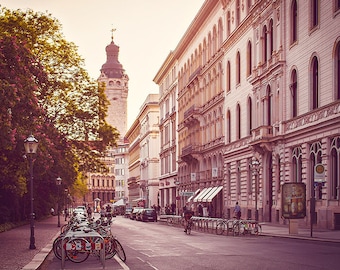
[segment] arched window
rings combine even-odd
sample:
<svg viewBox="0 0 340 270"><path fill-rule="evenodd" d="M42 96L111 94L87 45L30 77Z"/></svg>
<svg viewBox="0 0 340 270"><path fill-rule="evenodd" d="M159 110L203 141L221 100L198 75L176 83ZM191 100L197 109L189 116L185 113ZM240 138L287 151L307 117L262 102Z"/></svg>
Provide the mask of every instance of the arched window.
<svg viewBox="0 0 340 270"><path fill-rule="evenodd" d="M311 69L311 108L312 110L318 108L319 106L319 77L318 64L318 60L316 56L314 56L312 60Z"/></svg>
<svg viewBox="0 0 340 270"><path fill-rule="evenodd" d="M340 138L339 136L332 139L331 143L331 147L330 164L330 199L334 199L339 200L340 198Z"/></svg>
<svg viewBox="0 0 340 270"><path fill-rule="evenodd" d="M240 84L241 80L241 67L240 52L238 51L236 55L236 84Z"/></svg>
<svg viewBox="0 0 340 270"><path fill-rule="evenodd" d="M227 126L226 135L227 135L226 138L226 142L229 143L231 142L231 119L230 110L227 111L226 119L227 123L226 122Z"/></svg>
<svg viewBox="0 0 340 270"><path fill-rule="evenodd" d="M227 16L227 30L226 28L227 32L227 36L228 38L231 32L231 19L230 12L228 9Z"/></svg>
<svg viewBox="0 0 340 270"><path fill-rule="evenodd" d="M226 74L227 80L226 85L227 83L226 87L226 91L229 92L231 91L231 74L230 61L227 62L227 67Z"/></svg>
<svg viewBox="0 0 340 270"><path fill-rule="evenodd" d="M269 46L270 44L269 53L269 58L273 58L272 57L274 50L274 35L273 20L271 19L269 24L270 38L270 42Z"/></svg>
<svg viewBox="0 0 340 270"><path fill-rule="evenodd" d="M239 139L241 138L241 111L240 106L238 103L236 106L236 138Z"/></svg>
<svg viewBox="0 0 340 270"><path fill-rule="evenodd" d="M270 126L272 125L272 94L270 86L268 86L267 89L267 114L266 112L267 118L267 125Z"/></svg>
<svg viewBox="0 0 340 270"><path fill-rule="evenodd" d="M322 163L322 147L321 142L314 142L310 147L310 176L311 174L310 180L311 178L310 182L311 192L315 192L314 194L316 199L322 199L322 185L318 185L315 190L314 187L314 168L316 164Z"/></svg>
<svg viewBox="0 0 340 270"><path fill-rule="evenodd" d="M219 19L218 28L218 48L221 48L223 41L223 26L222 19Z"/></svg>
<svg viewBox="0 0 340 270"><path fill-rule="evenodd" d="M297 9L297 1L295 0L293 0L291 4L291 38L291 44L292 44L297 41L297 26L298 22Z"/></svg>
<svg viewBox="0 0 340 270"><path fill-rule="evenodd" d="M340 99L340 43L339 41L336 47L335 54L335 99Z"/></svg>
<svg viewBox="0 0 340 270"><path fill-rule="evenodd" d="M315 28L319 23L319 0L311 0L311 29Z"/></svg>
<svg viewBox="0 0 340 270"><path fill-rule="evenodd" d="M239 196L241 193L241 165L240 161L237 161L236 164L236 191Z"/></svg>
<svg viewBox="0 0 340 270"><path fill-rule="evenodd" d="M298 101L297 84L297 74L295 68L292 72L291 77L291 83L290 87L292 99L292 117L296 117L297 115Z"/></svg>
<svg viewBox="0 0 340 270"><path fill-rule="evenodd" d="M268 50L267 41L267 27L265 26L263 27L262 44L263 60L264 63L267 62L268 58L267 57L267 48Z"/></svg>
<svg viewBox="0 0 340 270"><path fill-rule="evenodd" d="M301 147L297 147L293 149L292 158L292 163L293 177L292 181L295 182L302 182L302 151Z"/></svg>
<svg viewBox="0 0 340 270"><path fill-rule="evenodd" d="M253 128L252 113L252 100L249 96L248 101L248 109L247 107L248 113L248 134L251 135L251 132Z"/></svg>
<svg viewBox="0 0 340 270"><path fill-rule="evenodd" d="M237 0L236 3L236 18L235 25L236 27L239 26L240 22L240 10L241 12L240 5L240 0Z"/></svg>
<svg viewBox="0 0 340 270"><path fill-rule="evenodd" d="M251 75L252 69L252 45L250 41L248 41L247 48L247 77Z"/></svg>

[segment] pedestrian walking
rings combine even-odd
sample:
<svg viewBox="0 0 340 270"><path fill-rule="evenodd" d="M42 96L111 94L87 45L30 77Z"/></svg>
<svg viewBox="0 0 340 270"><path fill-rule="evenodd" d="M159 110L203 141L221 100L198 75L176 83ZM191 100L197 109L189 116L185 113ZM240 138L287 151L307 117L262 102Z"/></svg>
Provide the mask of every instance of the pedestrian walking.
<svg viewBox="0 0 340 270"><path fill-rule="evenodd" d="M237 218L235 219L240 219L241 217L241 209L237 201L236 204L234 208L234 216Z"/></svg>

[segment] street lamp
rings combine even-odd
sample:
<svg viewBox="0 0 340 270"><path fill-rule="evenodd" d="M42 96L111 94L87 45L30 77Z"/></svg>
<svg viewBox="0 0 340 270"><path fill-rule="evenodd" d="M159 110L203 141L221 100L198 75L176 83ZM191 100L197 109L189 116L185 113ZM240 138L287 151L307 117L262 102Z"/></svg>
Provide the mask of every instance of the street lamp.
<svg viewBox="0 0 340 270"><path fill-rule="evenodd" d="M58 191L57 197L58 195L57 204L57 211L58 221L58 225L56 226L60 227L60 191L59 193L61 182L62 184L62 179L59 177L56 178L56 184L58 189L57 193Z"/></svg>
<svg viewBox="0 0 340 270"><path fill-rule="evenodd" d="M260 162L259 161L257 158L254 158L252 161L252 166L253 172L255 175L255 220L258 221L258 204L257 206L258 200L258 193L259 169Z"/></svg>
<svg viewBox="0 0 340 270"><path fill-rule="evenodd" d="M38 140L33 137L35 136L31 135L24 141L24 147L29 161L30 171L30 198L31 202L30 207L31 205L30 224L30 244L29 249L36 249L35 243L34 228L34 221L35 217L34 210L34 206L33 201L34 203L33 192L33 155L36 154L38 146Z"/></svg>
<svg viewBox="0 0 340 270"><path fill-rule="evenodd" d="M64 215L65 221L67 221L68 213L67 215L68 207L68 198L67 196L68 192L68 188L65 188L64 191L65 195L64 193Z"/></svg>

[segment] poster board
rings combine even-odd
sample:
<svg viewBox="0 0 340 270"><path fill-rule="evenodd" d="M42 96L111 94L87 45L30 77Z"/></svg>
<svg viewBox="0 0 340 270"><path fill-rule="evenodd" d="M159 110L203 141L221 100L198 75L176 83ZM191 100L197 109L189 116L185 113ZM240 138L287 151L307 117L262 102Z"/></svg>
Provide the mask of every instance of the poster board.
<svg viewBox="0 0 340 270"><path fill-rule="evenodd" d="M286 183L282 185L282 217L288 219L301 219L305 217L306 215L306 185L303 183Z"/></svg>

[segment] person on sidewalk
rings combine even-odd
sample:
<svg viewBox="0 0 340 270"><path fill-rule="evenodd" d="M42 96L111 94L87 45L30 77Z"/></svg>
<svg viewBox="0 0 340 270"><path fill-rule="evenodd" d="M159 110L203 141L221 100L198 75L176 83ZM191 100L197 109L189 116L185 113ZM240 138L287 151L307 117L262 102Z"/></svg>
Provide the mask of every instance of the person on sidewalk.
<svg viewBox="0 0 340 270"><path fill-rule="evenodd" d="M236 204L234 208L234 217L239 220L241 217L241 209L237 201Z"/></svg>

